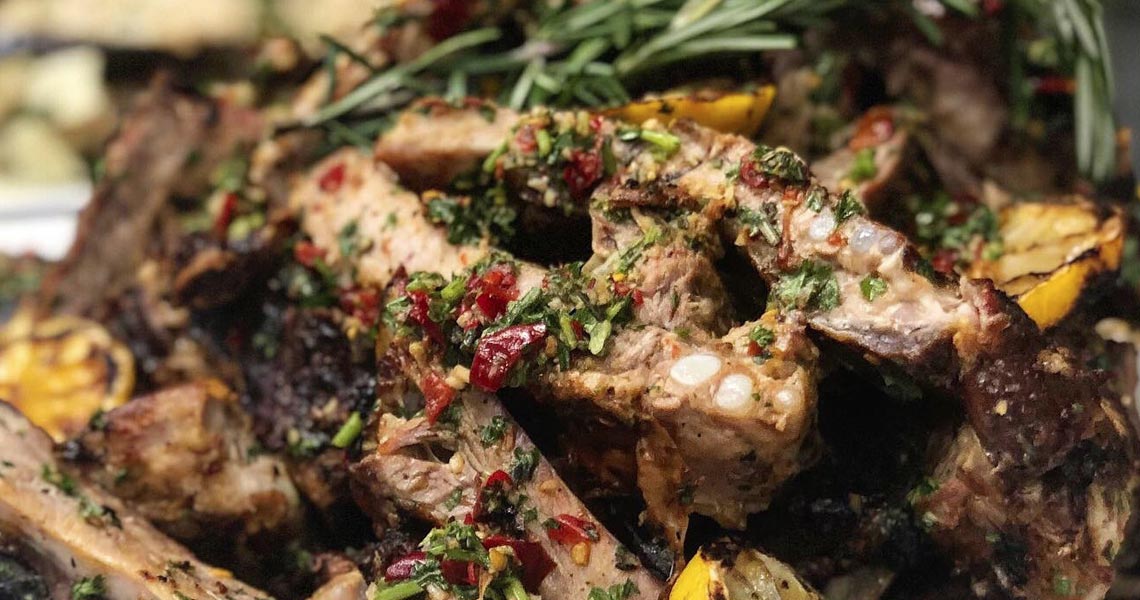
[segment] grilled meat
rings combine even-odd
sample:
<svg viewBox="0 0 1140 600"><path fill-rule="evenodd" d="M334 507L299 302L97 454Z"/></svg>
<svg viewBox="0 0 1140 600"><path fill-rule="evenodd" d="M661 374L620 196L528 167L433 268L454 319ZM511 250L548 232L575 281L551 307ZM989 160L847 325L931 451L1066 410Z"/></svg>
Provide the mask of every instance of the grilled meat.
<svg viewBox="0 0 1140 600"><path fill-rule="evenodd" d="M655 598L662 585L639 564L624 570L614 565L620 558L620 543L590 514L492 395L469 388L444 393L454 395L447 407L451 418L432 411L439 399L433 396L417 399L428 406L427 415L403 419L391 413L380 414L365 457L352 467L354 490L359 501L378 520L385 520L390 502L442 527L449 522L466 522L489 528L488 536L496 535L525 544L538 543L550 564L545 569L536 564L544 561L515 551L523 570L542 569L549 573L538 578L536 592L551 598L579 598L595 587L607 588L630 580L637 589L632 597ZM381 395L381 402L408 410L407 394L417 395L409 382L417 382L422 394L441 394L432 382L442 367L432 356L424 357L422 343L398 339L384 361L397 372ZM413 357L410 344L420 344L420 359ZM446 461L437 456L440 452L450 454Z"/></svg>
<svg viewBox="0 0 1140 600"><path fill-rule="evenodd" d="M69 598L75 585L110 598L214 599L221 595L237 598L266 598L265 594L233 579L223 572L200 562L184 548L155 529L141 516L107 493L72 476L53 456L51 439L7 404L0 403L0 538L5 546L12 543L23 562L41 575L51 598Z"/></svg>
<svg viewBox="0 0 1140 600"><path fill-rule="evenodd" d="M1082 504L1056 489L1055 474L1095 438L1098 444L1125 448L1130 432L1105 426L1113 421L1105 403L1112 399L1070 349L1041 335L1025 313L988 283L964 280L955 284L931 275L902 235L865 217L863 204L852 194L833 195L812 180L805 164L788 150L757 148L745 140L680 123L667 130L647 127L632 133L596 117L588 120L542 113L522 119L515 131L542 129L549 138L569 137L576 143L549 158L514 134L495 169L505 172L534 165L530 177L502 177L504 186L526 180L528 189L546 188L545 202L574 209L598 203L610 211L633 208L678 210L720 221L725 239L740 249L771 286L770 302L783 312L801 316L813 330L875 361L892 365L932 389L959 398L989 464L1001 482L1000 495L1013 507L1018 497L1044 484L1054 498L1066 498L1073 512L1083 514ZM1054 536L1035 549L1039 556L1060 554L1072 560L1065 569L1079 569L1086 559L1065 553ZM997 586L1018 595L1041 586L1046 574L1036 571L1030 588L989 574ZM596 161L613 165L580 178L582 167ZM1126 478L1111 477L1113 493L1122 493L1131 487ZM1110 521L1121 525L1131 511L1127 504L1122 512L1106 515ZM1116 454L1107 462L1122 466L1128 459ZM513 194L523 202L532 197L526 189ZM563 178L554 178L564 164Z"/></svg>
<svg viewBox="0 0 1140 600"><path fill-rule="evenodd" d="M203 381L141 397L105 414L78 439L81 456L94 460L78 464L87 476L139 511L148 520L173 537L188 542L204 539L231 540L285 533L299 527L300 509L297 493L288 478L284 462L272 455L260 454L248 416L241 411L236 397L218 381Z"/></svg>
<svg viewBox="0 0 1140 600"><path fill-rule="evenodd" d="M727 329L727 298L711 264L710 251L693 252L689 235L666 222L649 220L636 226L634 217L618 222L603 214L593 215L597 227L611 232L598 241L598 251L587 265L602 291L615 311L628 304L632 320L644 327L611 344L619 354L596 361L587 354L537 380L532 393L564 402L589 403L631 425L658 419L682 449L696 493L687 511L698 510L729 523L741 523L748 513L764 507L773 490L811 455L800 448L809 435L814 412L814 389L807 368L782 359L758 365L751 356L768 352L767 345L779 337L776 347L808 363L815 353L794 323L749 324L736 330L726 341L706 341ZM344 155L324 161L294 197L306 214L302 226L329 264L340 272L355 271L355 280L374 287L384 286L401 267L410 272L465 273L456 279L473 278L464 293L474 299L475 278L497 276L502 298L482 300L477 314L448 315L433 326L471 328L478 314L487 319L495 304L529 296L534 307L552 300L534 297L557 280L577 299L575 276L512 262L482 265L480 273L460 270L485 250L448 244L444 232L425 223L417 196L398 187L384 166L371 167L358 155ZM732 456L734 466L723 479L704 476L713 445L717 456ZM715 361L715 368L695 382L681 376L662 392L647 392L668 383L674 363L679 374L691 363L705 370ZM317 181L333 169L343 169L344 180L336 189L322 189ZM748 337L757 327L774 339L751 345ZM734 442L724 446L721 432L727 424L735 434ZM355 241L345 243L344 231L352 231ZM595 334L604 347L608 346L599 328ZM752 402L754 392L770 402ZM607 321L585 326L612 327ZM686 354L701 355L683 362ZM645 369L659 359L667 362ZM690 334L697 342L683 341Z"/></svg>

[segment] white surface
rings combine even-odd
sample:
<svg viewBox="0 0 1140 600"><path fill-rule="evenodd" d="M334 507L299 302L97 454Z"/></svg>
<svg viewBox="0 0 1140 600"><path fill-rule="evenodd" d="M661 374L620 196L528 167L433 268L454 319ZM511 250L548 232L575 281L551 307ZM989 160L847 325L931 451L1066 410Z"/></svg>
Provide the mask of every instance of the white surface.
<svg viewBox="0 0 1140 600"><path fill-rule="evenodd" d="M0 183L0 252L11 254L31 252L48 259L58 259L65 254L75 235L77 213L87 201L91 192L91 184L84 182L45 186L18 186Z"/></svg>

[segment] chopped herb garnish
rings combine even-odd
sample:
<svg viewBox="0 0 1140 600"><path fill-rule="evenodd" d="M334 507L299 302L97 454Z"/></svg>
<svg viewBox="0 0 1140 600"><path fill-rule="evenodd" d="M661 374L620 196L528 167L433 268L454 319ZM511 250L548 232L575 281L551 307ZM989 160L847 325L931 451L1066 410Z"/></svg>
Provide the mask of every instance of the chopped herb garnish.
<svg viewBox="0 0 1140 600"><path fill-rule="evenodd" d="M104 576L102 575L96 575L92 577L85 577L80 579L72 585L70 592L71 600L103 600L106 596L107 591Z"/></svg>
<svg viewBox="0 0 1140 600"><path fill-rule="evenodd" d="M806 166L801 159L789 150L782 148L775 148L759 145L753 153L752 157L761 173L781 179L790 184L798 184L805 183L809 177Z"/></svg>
<svg viewBox="0 0 1140 600"><path fill-rule="evenodd" d="M863 297L870 303L887 292L888 286L887 282L881 277L874 275L869 275L860 281L860 289Z"/></svg>
<svg viewBox="0 0 1140 600"><path fill-rule="evenodd" d="M41 474L42 478L68 496L73 497L77 497L78 493L77 485L74 479L66 473L62 472L47 464L43 464Z"/></svg>
<svg viewBox="0 0 1140 600"><path fill-rule="evenodd" d="M835 216L837 223L842 223L854 216L864 214L865 210L862 204L852 191L846 190L840 197L835 208Z"/></svg>
<svg viewBox="0 0 1140 600"><path fill-rule="evenodd" d="M502 440L509 426L508 421L503 417L499 415L495 415L488 424L481 429L480 434L480 438L481 444L485 447L491 446Z"/></svg>
<svg viewBox="0 0 1140 600"><path fill-rule="evenodd" d="M917 483L907 494L907 500L912 506L921 499L926 497L938 490L940 486L938 481L930 477L926 477Z"/></svg>
<svg viewBox="0 0 1140 600"><path fill-rule="evenodd" d="M775 335L772 330L762 325L756 325L749 331L749 339L762 348L772 344L775 340Z"/></svg>
<svg viewBox="0 0 1140 600"><path fill-rule="evenodd" d="M823 263L807 260L801 263L794 271L781 275L772 289L772 299L778 308L796 308L806 310L830 310L840 305L841 301L838 282L831 267Z"/></svg>
<svg viewBox="0 0 1140 600"><path fill-rule="evenodd" d="M443 527L431 530L420 544L421 549L431 557L436 558L466 562L475 562L486 567L489 563L488 554L476 532L475 527L452 521Z"/></svg>
<svg viewBox="0 0 1140 600"><path fill-rule="evenodd" d="M769 245L775 246L781 241L781 233L776 224L777 219L776 208L774 204L768 203L763 205L757 210L742 206L738 210L738 222L747 228L750 237L762 236Z"/></svg>
<svg viewBox="0 0 1140 600"><path fill-rule="evenodd" d="M637 586L631 581L627 579L622 583L611 586L607 589L599 587L593 587L588 594L588 600L626 600L631 596L639 592Z"/></svg>
<svg viewBox="0 0 1140 600"><path fill-rule="evenodd" d="M813 187L808 193L806 203L808 208L818 213L824 208L826 200L826 193L821 187Z"/></svg>
<svg viewBox="0 0 1140 600"><path fill-rule="evenodd" d="M342 257L347 259L353 256L355 252L357 243L357 233L358 227L357 222L354 220L348 223L338 232L337 239L338 248Z"/></svg>
<svg viewBox="0 0 1140 600"><path fill-rule="evenodd" d="M457 486L449 495L443 504L447 510L452 510L458 506L462 502L463 494L463 488Z"/></svg>
<svg viewBox="0 0 1140 600"><path fill-rule="evenodd" d="M493 243L509 240L515 233L516 210L509 205L502 190L496 187L473 197L456 197L441 195L431 197L427 203L427 218L433 223L446 226L448 233L448 241L454 244L474 244L486 239Z"/></svg>
<svg viewBox="0 0 1140 600"><path fill-rule="evenodd" d="M539 451L535 447L527 450L517 447L514 449L514 458L508 472L515 482L523 482L531 479L537 467L540 457Z"/></svg>

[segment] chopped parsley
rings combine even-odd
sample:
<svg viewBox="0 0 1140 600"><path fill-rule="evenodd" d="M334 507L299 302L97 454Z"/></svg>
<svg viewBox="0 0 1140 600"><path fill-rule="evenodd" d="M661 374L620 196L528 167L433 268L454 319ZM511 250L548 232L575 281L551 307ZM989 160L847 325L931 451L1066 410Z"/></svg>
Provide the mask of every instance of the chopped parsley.
<svg viewBox="0 0 1140 600"><path fill-rule="evenodd" d="M777 216L774 204L768 203L761 206L760 211L741 206L738 210L738 222L747 228L750 237L762 236L769 245L775 246L780 242L781 234L776 225Z"/></svg>
<svg viewBox="0 0 1140 600"><path fill-rule="evenodd" d="M420 544L421 549L428 555L433 558L477 563L485 567L490 565L487 551L484 547L473 526L467 525L452 521L448 523L443 527L432 529Z"/></svg>
<svg viewBox="0 0 1140 600"><path fill-rule="evenodd" d="M912 506L920 500L932 494L939 489L940 485L938 481L930 477L926 477L917 483L907 494L907 500Z"/></svg>
<svg viewBox="0 0 1140 600"><path fill-rule="evenodd" d="M858 184L872 179L877 175L878 171L875 161L875 152L873 148L864 148L855 154L853 163L848 173L848 178L853 182Z"/></svg>
<svg viewBox="0 0 1140 600"><path fill-rule="evenodd" d="M58 489L68 497L78 497L78 489L75 480L69 475L56 469L48 464L44 464L41 472L41 476L44 480Z"/></svg>
<svg viewBox="0 0 1140 600"><path fill-rule="evenodd" d="M357 247L357 239L358 226L357 221L353 220L346 224L337 234L337 240L338 248L342 257L346 259L354 255Z"/></svg>
<svg viewBox="0 0 1140 600"><path fill-rule="evenodd" d="M458 506L462 502L463 492L463 488L457 486L444 501L444 505L447 510L452 510Z"/></svg>
<svg viewBox="0 0 1140 600"><path fill-rule="evenodd" d="M930 198L912 197L908 200L908 208L914 214L915 238L927 254L948 253L956 266L961 266L964 260L972 258L975 244L982 244L982 256L988 260L994 260L1001 256L1003 249L1001 243L998 217L984 204L963 200L955 201L947 193L939 193Z"/></svg>
<svg viewBox="0 0 1140 600"><path fill-rule="evenodd" d="M831 267L825 264L806 259L793 272L782 274L773 287L771 297L777 308L795 308L805 310L832 310L841 304L840 292L838 282Z"/></svg>
<svg viewBox="0 0 1140 600"><path fill-rule="evenodd" d="M835 216L837 223L842 223L854 216L861 215L865 212L864 208L862 204L852 191L846 190L840 197L835 208Z"/></svg>
<svg viewBox="0 0 1140 600"><path fill-rule="evenodd" d="M471 197L456 197L445 195L431 196L427 203L427 218L431 223L446 226L448 242L455 244L474 244L486 239L493 243L499 243L510 239L514 236L517 211L508 204L506 195L500 187L493 187L485 192Z"/></svg>
<svg viewBox="0 0 1140 600"><path fill-rule="evenodd" d="M782 148L771 148L760 144L753 153L752 157L758 168L763 174L781 179L788 183L795 184L805 183L808 178L808 172L804 163L792 151Z"/></svg>
<svg viewBox="0 0 1140 600"><path fill-rule="evenodd" d="M887 292L888 286L887 282L882 278L876 275L869 275L860 281L860 288L862 295L868 302L872 302L877 298L883 295Z"/></svg>
<svg viewBox="0 0 1140 600"><path fill-rule="evenodd" d="M632 581L627 579L622 583L611 586L607 589L599 587L593 587L588 594L588 600L626 600L633 595L639 592L638 588Z"/></svg>
<svg viewBox="0 0 1140 600"><path fill-rule="evenodd" d="M107 592L104 575L96 575L92 577L85 577L80 579L72 585L70 590L71 600L103 600L106 596Z"/></svg>
<svg viewBox="0 0 1140 600"><path fill-rule="evenodd" d="M514 451L514 458L508 472L512 479L516 482L523 482L531 479L537 467L540 457L537 447L526 450L516 447Z"/></svg>
<svg viewBox="0 0 1140 600"><path fill-rule="evenodd" d="M491 418L491 422L482 428L480 432L480 438L481 444L485 447L489 447L497 443L502 440L509 426L508 420L498 414Z"/></svg>
<svg viewBox="0 0 1140 600"><path fill-rule="evenodd" d="M806 201L807 207L815 212L819 212L824 208L826 201L826 192L822 187L814 186L808 193Z"/></svg>
<svg viewBox="0 0 1140 600"><path fill-rule="evenodd" d="M775 335L773 331L762 325L756 325L749 331L749 339L762 347L768 346L775 341Z"/></svg>

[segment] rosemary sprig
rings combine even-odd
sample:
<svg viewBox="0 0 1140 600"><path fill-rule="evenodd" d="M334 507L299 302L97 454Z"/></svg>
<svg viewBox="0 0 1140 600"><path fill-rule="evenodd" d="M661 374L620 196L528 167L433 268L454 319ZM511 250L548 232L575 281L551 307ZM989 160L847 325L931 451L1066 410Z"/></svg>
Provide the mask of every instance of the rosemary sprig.
<svg viewBox="0 0 1140 600"><path fill-rule="evenodd" d="M540 0L499 26L471 30L448 38L411 62L381 70L351 92L325 107L305 124L315 125L363 111L380 112L400 107L416 95L431 94L457 99L492 82L500 103L518 109L539 105L562 107L615 105L630 100L629 90L648 75L693 59L755 55L763 51L798 47L804 29L823 23L841 10L897 9L911 15L914 25L936 45L943 41L938 25L908 0L600 0L549 4ZM1115 160L1115 128L1111 111L1113 86L1099 0L1011 0L1012 21L1031 24L1040 35L1056 40L1062 64L1058 65L1076 80L1075 114L1076 146L1080 171L1097 181L1110 176ZM979 16L978 0L938 0L945 9L970 17ZM371 65L344 46L330 43L330 53L346 54L371 69ZM402 21L398 14L380 14L378 23L394 26ZM1012 61L1014 76L1024 72L1020 59ZM1015 100L1026 92L1014 86L1010 94Z"/></svg>

